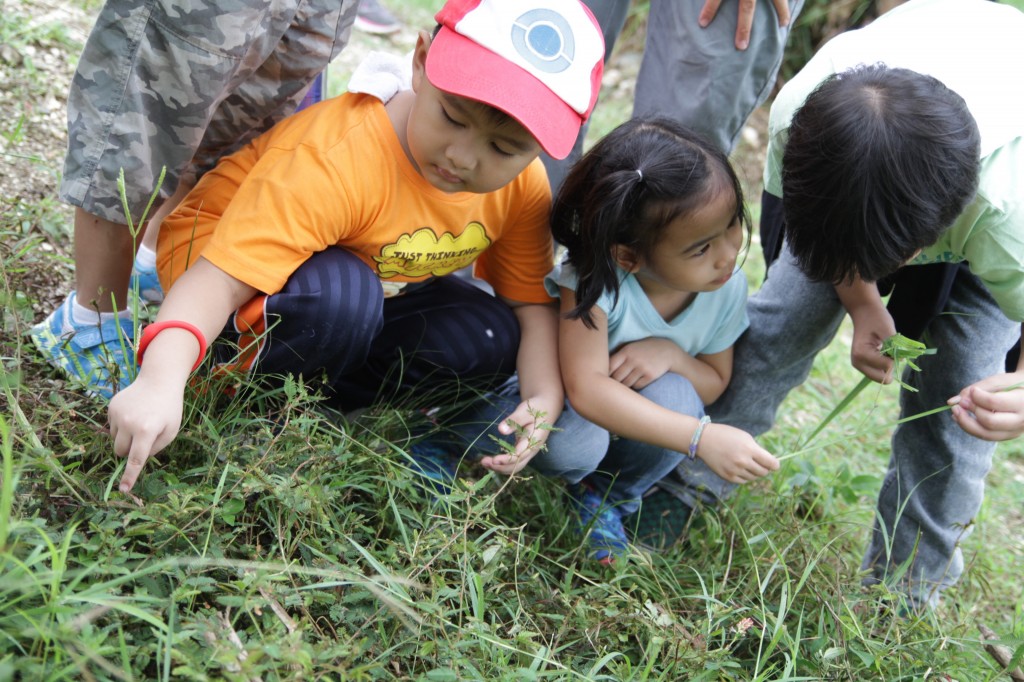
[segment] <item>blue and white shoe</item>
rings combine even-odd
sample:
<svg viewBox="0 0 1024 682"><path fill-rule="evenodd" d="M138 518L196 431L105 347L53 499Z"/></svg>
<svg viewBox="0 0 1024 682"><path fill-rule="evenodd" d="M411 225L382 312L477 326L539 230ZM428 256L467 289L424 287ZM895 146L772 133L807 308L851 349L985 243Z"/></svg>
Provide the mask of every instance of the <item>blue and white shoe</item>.
<svg viewBox="0 0 1024 682"><path fill-rule="evenodd" d="M164 293L155 268L149 269L143 267L136 261L133 268L130 280L130 291L138 291L138 296L147 303L152 304L158 304L162 302L164 298Z"/></svg>
<svg viewBox="0 0 1024 682"><path fill-rule="evenodd" d="M426 440L412 445L409 449L408 453L412 461L413 468L422 478L431 490L441 495L446 495L451 493L457 474L459 459L451 454L448 449L436 443Z"/></svg>
<svg viewBox="0 0 1024 682"><path fill-rule="evenodd" d="M137 368L134 358L134 332L132 320L118 317L93 325L75 324L72 312L77 293L72 292L61 306L30 330L31 339L47 361L84 386L88 394L109 400L116 391L126 388L136 376Z"/></svg>
<svg viewBox="0 0 1024 682"><path fill-rule="evenodd" d="M628 552L629 542L620 512L615 506L610 506L601 494L597 492L591 484L585 480L579 483L568 485L566 491L573 509L578 515L579 533L585 537L593 558L604 564L612 564L617 556Z"/></svg>

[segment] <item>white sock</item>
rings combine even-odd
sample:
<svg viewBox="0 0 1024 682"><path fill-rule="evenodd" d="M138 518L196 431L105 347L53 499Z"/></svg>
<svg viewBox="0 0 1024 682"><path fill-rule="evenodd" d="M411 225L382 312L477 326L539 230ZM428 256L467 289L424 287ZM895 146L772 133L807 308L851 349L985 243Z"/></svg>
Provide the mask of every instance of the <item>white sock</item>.
<svg viewBox="0 0 1024 682"><path fill-rule="evenodd" d="M155 269L156 261L156 255L155 251L151 249L144 244L141 244L138 249L135 258L136 269L142 271L151 271Z"/></svg>
<svg viewBox="0 0 1024 682"><path fill-rule="evenodd" d="M95 326L117 317L126 318L130 319L131 312L126 309L116 313L112 312L99 312L81 305L76 296L71 306L72 318L75 325L82 325ZM71 329L64 329L65 332L74 331Z"/></svg>

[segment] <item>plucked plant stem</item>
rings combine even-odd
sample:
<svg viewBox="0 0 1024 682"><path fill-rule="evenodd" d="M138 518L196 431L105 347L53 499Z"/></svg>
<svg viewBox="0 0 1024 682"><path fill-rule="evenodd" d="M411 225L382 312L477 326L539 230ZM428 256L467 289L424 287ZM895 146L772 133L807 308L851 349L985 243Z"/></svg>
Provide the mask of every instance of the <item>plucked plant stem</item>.
<svg viewBox="0 0 1024 682"><path fill-rule="evenodd" d="M936 349L930 349L924 344L897 333L885 340L882 345L881 352L894 360L894 371L895 381L904 389L916 392L918 390L899 379L902 362L915 371L922 371L913 361L922 355L930 355L936 353ZM836 406L818 425L796 451L778 457L779 460L785 460L829 444L810 446L811 441L862 392L872 380L865 376ZM952 409L952 405L947 404L916 414L899 419L892 425L899 425ZM1024 387L1024 383L1018 383L1000 389L1001 392Z"/></svg>
<svg viewBox="0 0 1024 682"><path fill-rule="evenodd" d="M935 354L936 350L927 348L925 344L897 333L884 340L881 349L881 353L893 359L894 363L893 373L896 381L900 386L908 390L916 391L916 389L900 380L901 364L905 364L916 371L920 371L920 367L915 364L914 360L923 355ZM848 405L873 381L865 375L860 381L833 409L817 426L805 440L797 451L778 458L785 459L807 451L810 443L831 421L845 410ZM914 417L932 414L928 412Z"/></svg>

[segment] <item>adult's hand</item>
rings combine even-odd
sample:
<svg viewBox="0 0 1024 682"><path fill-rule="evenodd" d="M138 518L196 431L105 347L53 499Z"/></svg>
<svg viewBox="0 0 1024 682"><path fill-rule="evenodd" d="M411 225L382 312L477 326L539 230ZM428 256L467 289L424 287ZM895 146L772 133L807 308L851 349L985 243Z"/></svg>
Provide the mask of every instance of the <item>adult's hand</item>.
<svg viewBox="0 0 1024 682"><path fill-rule="evenodd" d="M746 50L749 45L752 25L758 0L738 0L738 15L737 28L735 36L735 45L738 50ZM723 0L706 0L699 15L699 25L706 28L716 16ZM790 23L790 12L787 0L772 0L778 17L778 26L783 27Z"/></svg>

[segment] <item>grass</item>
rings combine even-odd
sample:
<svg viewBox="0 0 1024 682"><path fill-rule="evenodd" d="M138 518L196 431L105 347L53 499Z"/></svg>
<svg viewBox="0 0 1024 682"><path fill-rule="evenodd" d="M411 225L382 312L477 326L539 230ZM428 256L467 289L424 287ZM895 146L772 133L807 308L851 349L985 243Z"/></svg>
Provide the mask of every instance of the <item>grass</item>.
<svg viewBox="0 0 1024 682"><path fill-rule="evenodd" d="M406 453L417 405L382 408L351 422L325 415L302 385L292 382L279 392L246 391L227 398L214 382L189 394L182 435L148 467L133 497L115 492L123 462L112 455L103 406L77 394L38 359L24 333L39 316L43 285L69 281L67 210L55 202L0 196L0 361L3 365L0 436L0 680L545 680L897 680L1006 678L978 641L979 622L995 630L1020 665L1024 656L1024 610L1019 572L1024 553L1019 502L1024 492L1024 452L1019 441L999 447L985 504L964 547L969 569L938 610L917 618L893 619L884 607L894 595L860 588L858 566L873 518L873 501L888 459L887 430L896 418L896 387L869 386L815 440L826 447L786 460L777 475L741 490L729 505L696 517L686 544L661 555L636 554L610 568L588 562L575 537L556 483L532 474L505 480L466 464L457 491L442 505L414 483ZM794 451L860 378L849 366L849 326L819 358L809 380L784 403L778 424L762 441L777 454ZM763 270L756 249L745 267L753 287Z"/></svg>
<svg viewBox="0 0 1024 682"><path fill-rule="evenodd" d="M516 679L774 680L785 679L919 679L942 672L956 679L995 679L999 673L978 642L976 622L985 622L1021 654L1020 539L1012 525L1020 497L1020 449L1002 448L985 509L965 546L971 569L940 610L918 619L892 620L878 606L891 596L860 589L857 570L887 452L883 428L895 419L894 387L867 389L818 439L834 444L790 461L771 479L742 490L729 506L698 516L687 544L662 555L637 554L609 569L587 561L573 533L556 483L531 475L505 480L470 467L448 504L437 504L413 482L405 454L414 410L393 407L369 413L354 423L327 419L301 385L291 383L281 392L226 399L218 389L191 393L183 433L148 469L133 497L115 492L122 462L111 455L102 407L70 391L37 361L18 334L4 334L7 409L0 421L3 459L0 518L0 679ZM763 442L778 454L794 448L857 380L843 338L819 358L810 381L784 404L782 420ZM3 280L17 292L20 274L51 265L47 251L5 252ZM9 289L4 321L23 330L24 300ZM4 226L4 244L12 244L24 225Z"/></svg>

